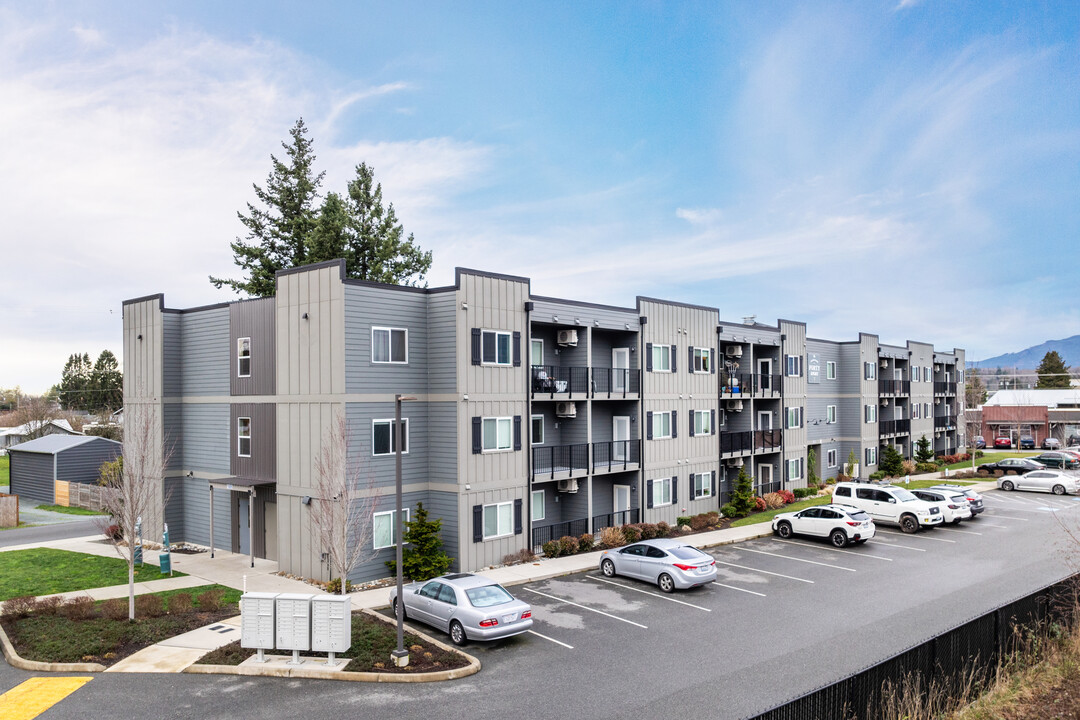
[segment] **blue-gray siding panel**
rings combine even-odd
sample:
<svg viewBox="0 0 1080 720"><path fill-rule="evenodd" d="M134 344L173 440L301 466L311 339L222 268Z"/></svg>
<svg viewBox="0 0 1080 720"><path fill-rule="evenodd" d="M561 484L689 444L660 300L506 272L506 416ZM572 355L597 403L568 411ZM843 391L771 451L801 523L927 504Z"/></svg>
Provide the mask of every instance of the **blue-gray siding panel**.
<svg viewBox="0 0 1080 720"><path fill-rule="evenodd" d="M192 470L226 475L230 472L230 406L226 404L187 404L183 406L182 424L183 446L183 468Z"/></svg>
<svg viewBox="0 0 1080 720"><path fill-rule="evenodd" d="M182 416L183 406L179 403L165 403L163 407L163 428L165 447L170 454L166 470L182 469L183 465L183 447Z"/></svg>
<svg viewBox="0 0 1080 720"><path fill-rule="evenodd" d="M441 536L443 543L443 550L453 559L452 570L459 570L461 566L459 561L458 546L459 525L458 506L458 495L454 493L431 491L424 503L425 508L429 513L429 519L442 519Z"/></svg>
<svg viewBox="0 0 1080 720"><path fill-rule="evenodd" d="M394 559L396 549L392 546L373 551L373 532L368 532L366 536L360 539L366 549L365 556L369 557L368 561L353 569L348 575L351 582L366 582L391 575L384 562ZM414 519L417 504L422 502L428 510L428 492L422 492L404 493L402 499L403 506L410 511L410 519ZM373 511L379 513L393 510L395 505L395 499L393 495L378 498ZM446 531L445 526L443 532L444 538Z"/></svg>
<svg viewBox="0 0 1080 720"><path fill-rule="evenodd" d="M170 543L185 540L184 517L184 479L180 477L170 477L165 479L165 497L166 501L164 519L168 526L170 534Z"/></svg>
<svg viewBox="0 0 1080 720"><path fill-rule="evenodd" d="M393 486L395 482L395 454L373 456L372 451L373 420L393 420L395 415L394 403L385 403L350 403L346 405L346 415L352 437L350 444L350 466L358 469L362 488L370 485L374 487ZM402 418L408 420L408 452L402 454L402 476L404 485L428 482L428 430L427 413L423 403L410 402L403 404Z"/></svg>
<svg viewBox="0 0 1080 720"><path fill-rule="evenodd" d="M457 293L448 292L428 296L427 341L428 363L428 393L455 393L457 385L456 364L456 329Z"/></svg>
<svg viewBox="0 0 1080 720"><path fill-rule="evenodd" d="M54 456L50 454L33 453L14 450L9 450L8 456L10 460L10 493L22 497L53 503L55 498L54 491Z"/></svg>
<svg viewBox="0 0 1080 720"><path fill-rule="evenodd" d="M122 446L104 439L99 439L64 450L56 455L56 480L89 484L96 483L100 475L99 470L101 465L105 462L113 460L120 454Z"/></svg>
<svg viewBox="0 0 1080 720"><path fill-rule="evenodd" d="M182 336L181 315L177 313L164 313L162 317L163 333L162 351L163 355L163 396L168 397L176 397L180 395L182 384L181 348Z"/></svg>
<svg viewBox="0 0 1080 720"><path fill-rule="evenodd" d="M181 340L182 372L181 394L187 396L227 396L230 392L230 371L231 365L229 307L223 307L197 312L185 313L180 316L182 329Z"/></svg>
<svg viewBox="0 0 1080 720"><path fill-rule="evenodd" d="M426 393L428 381L427 296L420 293L347 284L345 288L345 343L346 391L352 393L375 393L388 392L389 387L400 393ZM407 364L372 363L372 327L402 328L407 330Z"/></svg>
<svg viewBox="0 0 1080 720"><path fill-rule="evenodd" d="M183 518L182 522L183 540L194 543L208 546L210 542L209 484L207 480L199 478L184 478L182 496ZM231 514L231 493L227 491L214 491L214 547L227 550L231 547L231 530L233 521ZM171 533L170 541L175 540Z"/></svg>
<svg viewBox="0 0 1080 720"><path fill-rule="evenodd" d="M429 483L444 483L457 486L458 482L458 435L457 404L452 402L426 403L428 421L426 430L427 452L427 475Z"/></svg>

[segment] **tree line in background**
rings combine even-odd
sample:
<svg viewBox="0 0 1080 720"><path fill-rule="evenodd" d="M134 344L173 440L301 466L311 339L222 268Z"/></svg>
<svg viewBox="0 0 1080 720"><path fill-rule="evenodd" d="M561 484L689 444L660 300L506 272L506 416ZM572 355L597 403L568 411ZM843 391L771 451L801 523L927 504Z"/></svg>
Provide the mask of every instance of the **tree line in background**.
<svg viewBox="0 0 1080 720"><path fill-rule="evenodd" d="M319 202L319 190L325 174L314 170L315 157L306 126L301 117L290 131L291 143L281 143L287 155L285 162L271 154L272 169L264 187L253 185L260 206L247 203L247 214L238 211L239 220L248 229L247 239L236 238L231 244L235 264L245 273L242 279L209 278L214 287L228 286L236 292L258 297L274 295L276 271L337 259L345 259L347 277L390 284L420 285L432 264L432 252L420 250L411 233L405 237L392 203L384 208L381 184L374 182L374 170L364 162L356 166L354 178L348 182L344 193L330 192Z"/></svg>
<svg viewBox="0 0 1080 720"><path fill-rule="evenodd" d="M70 355L63 369L60 383L52 389L62 409L67 410L79 410L98 413L109 410L119 409L123 404L123 377L115 356L110 350L103 350L92 365L88 353Z"/></svg>

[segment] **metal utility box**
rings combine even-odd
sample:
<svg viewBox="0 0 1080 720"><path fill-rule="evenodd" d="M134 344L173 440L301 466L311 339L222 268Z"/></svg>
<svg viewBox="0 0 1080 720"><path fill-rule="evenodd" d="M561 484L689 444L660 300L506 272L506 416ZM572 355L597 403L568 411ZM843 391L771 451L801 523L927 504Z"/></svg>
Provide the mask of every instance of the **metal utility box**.
<svg viewBox="0 0 1080 720"><path fill-rule="evenodd" d="M325 594L315 596L312 600L312 624L311 651L318 652L340 653L349 649L351 645L351 598L347 595L337 595Z"/></svg>
<svg viewBox="0 0 1080 720"><path fill-rule="evenodd" d="M241 598L241 647L271 650L275 648L275 599L279 595L275 593L267 593L253 592L243 594Z"/></svg>
<svg viewBox="0 0 1080 720"><path fill-rule="evenodd" d="M310 631L311 603L312 595L304 594L280 594L275 597L276 609L276 649L282 650L309 651L311 635Z"/></svg>

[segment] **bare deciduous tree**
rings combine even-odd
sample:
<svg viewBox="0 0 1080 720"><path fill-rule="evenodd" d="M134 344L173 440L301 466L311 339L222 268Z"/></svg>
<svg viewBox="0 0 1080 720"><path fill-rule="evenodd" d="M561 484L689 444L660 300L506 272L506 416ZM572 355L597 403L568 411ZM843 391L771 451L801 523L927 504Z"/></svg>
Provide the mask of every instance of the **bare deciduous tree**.
<svg viewBox="0 0 1080 720"><path fill-rule="evenodd" d="M348 573L360 564L374 557L373 544L366 543L364 539L371 537L376 499L371 490L371 482L361 483L359 464L349 467L349 426L344 414L340 412L333 422L324 439L321 451L315 462L316 488L309 507L312 531L320 547L328 554L331 570L331 578L341 578L340 593L346 594Z"/></svg>
<svg viewBox="0 0 1080 720"><path fill-rule="evenodd" d="M55 420L61 418L63 414L51 400L41 396L33 397L24 395L20 397L18 407L7 417L12 426L20 426L25 425L27 428L26 441L36 439L44 435L49 424Z"/></svg>
<svg viewBox="0 0 1080 720"><path fill-rule="evenodd" d="M123 462L103 465L102 505L120 529L119 537L104 533L112 540L117 551L128 562L129 588L129 619L135 619L134 572L137 522L141 517L151 529L159 526L168 497L164 489L164 472L169 464L172 452L162 437L156 410L151 406L132 405L127 411L126 436L123 445ZM104 517L98 524L104 532L109 520Z"/></svg>

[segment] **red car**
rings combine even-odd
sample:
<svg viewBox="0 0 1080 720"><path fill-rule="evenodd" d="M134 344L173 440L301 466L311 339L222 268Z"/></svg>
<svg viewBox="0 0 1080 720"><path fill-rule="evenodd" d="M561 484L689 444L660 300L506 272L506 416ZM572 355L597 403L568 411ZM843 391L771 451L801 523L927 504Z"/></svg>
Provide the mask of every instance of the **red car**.
<svg viewBox="0 0 1080 720"><path fill-rule="evenodd" d="M994 447L997 448L1011 449L1012 445L1011 438L1007 437L997 437L994 441Z"/></svg>

